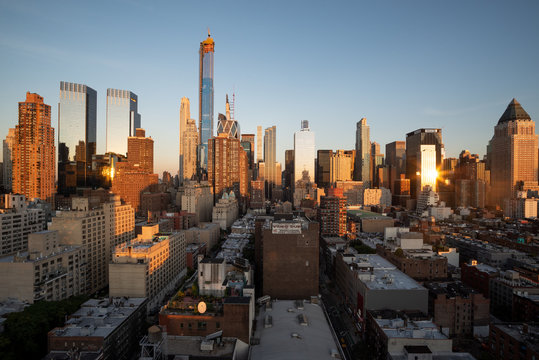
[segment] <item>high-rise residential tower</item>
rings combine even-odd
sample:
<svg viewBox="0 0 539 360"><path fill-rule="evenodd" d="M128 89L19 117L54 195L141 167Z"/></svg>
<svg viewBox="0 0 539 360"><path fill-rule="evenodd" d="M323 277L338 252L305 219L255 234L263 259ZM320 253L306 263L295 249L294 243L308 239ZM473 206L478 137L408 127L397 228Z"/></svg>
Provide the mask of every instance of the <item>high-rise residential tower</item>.
<svg viewBox="0 0 539 360"><path fill-rule="evenodd" d="M410 181L410 190L412 199L416 198L425 185L430 185L435 192L436 190L436 180L438 175L438 171L442 165L444 146L442 140L442 134L441 129L418 129L418 130L408 133L406 139L406 176Z"/></svg>
<svg viewBox="0 0 539 360"><path fill-rule="evenodd" d="M371 157L370 128L367 124L366 118L362 118L356 125L356 159L355 164L356 172L355 176L356 180L362 181L365 187L370 187L371 163Z"/></svg>
<svg viewBox="0 0 539 360"><path fill-rule="evenodd" d="M294 186L297 181L307 176L311 183L315 182L315 172L314 170L316 153L315 150L315 133L310 131L308 120L303 120L301 123L301 130L294 133Z"/></svg>
<svg viewBox="0 0 539 360"><path fill-rule="evenodd" d="M491 142L490 151L488 155L491 169L492 201L494 205L505 206L504 202L516 197L515 190L537 190L538 182L538 136L535 132L535 123L517 100L513 99L497 123Z"/></svg>
<svg viewBox="0 0 539 360"><path fill-rule="evenodd" d="M38 198L52 203L55 190L55 177L56 173L55 158L55 143L54 130L51 126L51 109L50 105L45 104L42 97L35 93L26 92L26 101L19 103L19 123L15 128L15 140L13 144L12 161L13 171L12 192L25 195L28 200Z"/></svg>
<svg viewBox="0 0 539 360"><path fill-rule="evenodd" d="M265 129L264 144L264 178L268 184L275 184L276 182L276 125ZM278 174L279 178L282 174Z"/></svg>
<svg viewBox="0 0 539 360"><path fill-rule="evenodd" d="M257 163L263 161L264 156L263 149L263 141L262 126L257 126L257 137L256 142L257 140L256 155L256 161Z"/></svg>
<svg viewBox="0 0 539 360"><path fill-rule="evenodd" d="M199 56L199 124L200 142L198 155L199 157L199 163L200 175L203 176L207 171L208 141L213 135L214 92L214 86L213 82L214 74L214 47L215 43L208 30L208 38L200 43Z"/></svg>
<svg viewBox="0 0 539 360"><path fill-rule="evenodd" d="M75 193L77 187L91 186L90 176L92 165L92 155L96 155L97 111L97 94L95 90L85 85L61 81L60 88L58 110L58 192L64 194Z"/></svg>
<svg viewBox="0 0 539 360"><path fill-rule="evenodd" d="M106 128L106 152L111 152L124 155L127 153L127 138L131 136L135 136L136 129L141 127L141 117L138 111L138 99L137 95L127 90L109 89L107 91Z"/></svg>
<svg viewBox="0 0 539 360"><path fill-rule="evenodd" d="M5 140L3 140L3 175L2 180L5 191L10 192L12 188L12 152L13 146L15 139L15 128L10 128L7 135Z"/></svg>
<svg viewBox="0 0 539 360"><path fill-rule="evenodd" d="M190 102L188 98L182 97L180 104L179 132L179 170L178 174L180 182L183 183L185 178L184 171L185 163L184 165L185 160L184 147L183 140L184 142L184 134L187 128L187 123L190 118Z"/></svg>
<svg viewBox="0 0 539 360"><path fill-rule="evenodd" d="M186 124L186 128L183 133L183 137L180 143L182 149L183 163L183 179L180 177L180 181L193 179L196 175L197 163L197 147L199 143L199 134L197 130L196 123L195 119L188 119Z"/></svg>

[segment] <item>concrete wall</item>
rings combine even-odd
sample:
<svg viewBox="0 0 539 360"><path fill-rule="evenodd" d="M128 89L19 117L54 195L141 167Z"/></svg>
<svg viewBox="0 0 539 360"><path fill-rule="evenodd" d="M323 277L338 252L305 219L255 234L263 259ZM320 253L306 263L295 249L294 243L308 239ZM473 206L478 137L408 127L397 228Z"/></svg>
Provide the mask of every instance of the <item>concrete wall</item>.
<svg viewBox="0 0 539 360"><path fill-rule="evenodd" d="M6 300L9 298L14 298L32 303L34 299L34 272L33 263L14 263L0 262L0 300Z"/></svg>
<svg viewBox="0 0 539 360"><path fill-rule="evenodd" d="M111 297L120 297L124 296L131 297L147 297L148 293L146 287L146 274L147 264L114 263L110 263L109 266L109 293Z"/></svg>
<svg viewBox="0 0 539 360"><path fill-rule="evenodd" d="M418 310L424 313L428 313L428 289L406 290L393 290L385 289L383 290L368 290L365 299L365 308L368 310L379 310L383 309L402 310Z"/></svg>

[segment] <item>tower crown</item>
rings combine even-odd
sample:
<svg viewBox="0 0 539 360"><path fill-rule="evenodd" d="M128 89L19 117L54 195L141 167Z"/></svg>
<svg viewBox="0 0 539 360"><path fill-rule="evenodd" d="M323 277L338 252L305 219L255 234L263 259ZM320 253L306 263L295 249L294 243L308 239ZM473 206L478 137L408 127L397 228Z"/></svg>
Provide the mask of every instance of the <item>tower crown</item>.
<svg viewBox="0 0 539 360"><path fill-rule="evenodd" d="M519 102L515 98L514 97L507 107L505 111L498 121L498 125L506 122L520 120L531 120L531 118L527 112L523 108Z"/></svg>

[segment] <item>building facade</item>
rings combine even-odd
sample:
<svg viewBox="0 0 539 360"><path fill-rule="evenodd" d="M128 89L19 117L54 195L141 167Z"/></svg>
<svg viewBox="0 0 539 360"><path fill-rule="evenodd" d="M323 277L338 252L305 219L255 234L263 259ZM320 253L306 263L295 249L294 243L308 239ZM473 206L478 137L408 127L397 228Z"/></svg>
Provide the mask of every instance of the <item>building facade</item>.
<svg viewBox="0 0 539 360"><path fill-rule="evenodd" d="M346 207L346 199L343 194L343 189L329 188L327 196L320 196L320 206L318 210L318 214L317 219L320 225L320 236L332 236L341 237L346 235L347 224Z"/></svg>
<svg viewBox="0 0 539 360"><path fill-rule="evenodd" d="M22 252L27 250L29 234L40 231L45 230L47 225L44 211L40 209L28 209L24 195L5 194L0 197L1 201L0 212L0 256L17 254L15 253Z"/></svg>
<svg viewBox="0 0 539 360"><path fill-rule="evenodd" d="M314 172L316 154L315 149L315 136L314 132L310 131L308 120L301 120L301 130L294 133L294 187L296 181L303 179L306 175L310 182L315 182L315 170Z"/></svg>
<svg viewBox="0 0 539 360"><path fill-rule="evenodd" d="M505 206L504 201L514 198L516 190L538 189L538 136L535 132L535 123L516 99L513 99L495 126L494 134L490 142L488 157L491 173L492 195L491 199L492 205Z"/></svg>
<svg viewBox="0 0 539 360"><path fill-rule="evenodd" d="M435 191L436 187L437 170L441 169L444 149L441 129L419 129L407 134L406 141L406 178L410 180L410 186L411 198L414 200L425 185L430 185Z"/></svg>
<svg viewBox="0 0 539 360"><path fill-rule="evenodd" d="M199 168L204 174L207 168L208 141L213 135L214 98L214 87L213 83L214 73L214 49L215 43L208 30L208 37L200 43L199 54L199 136L200 142L198 154L199 163Z"/></svg>
<svg viewBox="0 0 539 360"><path fill-rule="evenodd" d="M111 152L124 155L128 152L128 146L127 141L128 137L135 136L135 130L141 127L141 117L138 111L138 99L137 95L130 91L126 90L110 89L110 87L107 91L106 120L106 152Z"/></svg>
<svg viewBox="0 0 539 360"><path fill-rule="evenodd" d="M60 88L58 110L58 192L64 194L75 193L77 187L92 186L91 177L92 156L96 154L97 112L97 91L85 85L61 81Z"/></svg>
<svg viewBox="0 0 539 360"><path fill-rule="evenodd" d="M354 180L362 181L367 187L370 187L371 169L371 157L370 128L367 124L366 118L362 118L356 125L356 139L355 148L356 152L355 171L355 176Z"/></svg>
<svg viewBox="0 0 539 360"><path fill-rule="evenodd" d="M319 252L319 228L318 223L309 222L304 219L286 220L274 221L258 228L255 235L255 250L262 259L262 284L263 294L283 299L307 299L318 294Z"/></svg>
<svg viewBox="0 0 539 360"><path fill-rule="evenodd" d="M58 301L82 294L86 280L85 275L85 265L82 261L81 246L60 245L57 232L45 230L29 234L27 250L10 256L0 258L0 270L3 275L0 279L0 300L5 300L9 298L14 298L31 303L41 300L50 301Z"/></svg>
<svg viewBox="0 0 539 360"><path fill-rule="evenodd" d="M15 141L15 128L10 128L6 137L3 141L3 172L2 183L5 191L8 192L12 191L13 174L12 157L13 145Z"/></svg>
<svg viewBox="0 0 539 360"><path fill-rule="evenodd" d="M15 138L12 155L12 192L23 195L30 200L37 198L53 203L53 197L55 193L55 180L56 174L55 153L56 149L55 144L54 130L51 126L51 109L50 105L45 104L42 97L34 93L27 92L25 102L19 102L19 123L15 128Z"/></svg>
<svg viewBox="0 0 539 360"><path fill-rule="evenodd" d="M145 237L140 237L135 240L115 246L112 261L109 265L109 291L111 297L143 297L148 298L148 309L158 308L167 293L173 290L181 279L186 273L186 258L185 254L186 242L184 232L162 233L157 232Z"/></svg>

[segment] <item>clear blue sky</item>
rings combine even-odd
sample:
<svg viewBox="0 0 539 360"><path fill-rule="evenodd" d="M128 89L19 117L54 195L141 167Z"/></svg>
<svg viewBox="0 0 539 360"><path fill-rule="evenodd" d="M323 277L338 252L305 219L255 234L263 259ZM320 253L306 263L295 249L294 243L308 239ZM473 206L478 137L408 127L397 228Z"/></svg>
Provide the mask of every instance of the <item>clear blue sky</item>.
<svg viewBox="0 0 539 360"><path fill-rule="evenodd" d="M224 111L225 94L236 92L236 115L243 133L256 133L256 126L277 126L277 159L283 163L285 149L293 149L293 132L300 128L300 120L308 119L319 149L352 149L355 141L355 123L365 115L371 128L371 140L380 143L385 153L385 143L405 139L405 133L421 127L442 127L447 156L457 156L463 148L483 155L494 126L512 98L516 97L535 121L539 120L539 1L401 1L238 1L145 1L131 0L91 1L0 1L0 137L4 138L8 129L17 123L17 103L24 100L26 91L37 92L52 106L52 123L56 128L59 85L61 80L86 84L98 91L98 153L105 152L106 88L128 89L138 94L142 125L155 141L156 172L177 171L179 101L182 96L190 97L193 118L198 119L198 48L209 27L215 40L215 113Z"/></svg>

